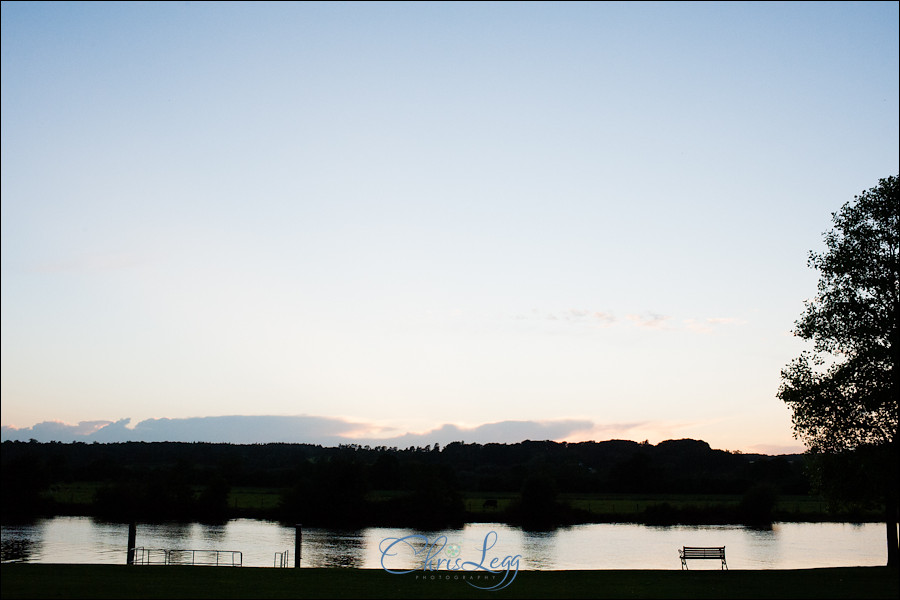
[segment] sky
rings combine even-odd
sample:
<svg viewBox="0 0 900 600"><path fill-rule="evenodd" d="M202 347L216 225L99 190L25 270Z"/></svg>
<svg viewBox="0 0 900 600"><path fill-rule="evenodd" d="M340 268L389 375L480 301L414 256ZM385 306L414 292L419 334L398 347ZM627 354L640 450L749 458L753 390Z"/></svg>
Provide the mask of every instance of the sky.
<svg viewBox="0 0 900 600"><path fill-rule="evenodd" d="M777 397L781 369L809 345L790 333L819 279L806 263L809 251L822 251L833 211L900 169L899 3L562 3L239 3L2 2L2 402L3 439L121 439L155 431L153 439L343 442L388 440L459 441L703 439L715 448L773 453L803 451L791 433L791 413Z"/></svg>

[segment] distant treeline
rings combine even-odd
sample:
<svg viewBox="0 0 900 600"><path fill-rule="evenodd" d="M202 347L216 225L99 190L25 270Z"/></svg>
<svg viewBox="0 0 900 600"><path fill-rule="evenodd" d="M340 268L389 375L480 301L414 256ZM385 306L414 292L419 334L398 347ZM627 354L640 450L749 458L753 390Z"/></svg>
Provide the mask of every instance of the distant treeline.
<svg viewBox="0 0 900 600"><path fill-rule="evenodd" d="M632 494L723 494L761 497L764 504L779 494L804 495L810 490L801 455L770 456L713 450L703 441L684 439L653 444L619 440L575 443L528 441L515 444L452 444L405 448L344 445L337 447L281 443L250 445L199 443L48 443L7 441L2 443L2 506L4 519L72 511L54 502L47 492L53 485L75 482L96 482L93 500L79 510L114 520L182 519L212 521L238 516L227 500L233 488L273 488L282 494L278 506L245 515L332 526L387 525L442 526L471 520L464 507L463 493L515 494L516 501L495 517L519 523L556 524L586 520L587 516L558 503L559 494L627 493Z"/></svg>

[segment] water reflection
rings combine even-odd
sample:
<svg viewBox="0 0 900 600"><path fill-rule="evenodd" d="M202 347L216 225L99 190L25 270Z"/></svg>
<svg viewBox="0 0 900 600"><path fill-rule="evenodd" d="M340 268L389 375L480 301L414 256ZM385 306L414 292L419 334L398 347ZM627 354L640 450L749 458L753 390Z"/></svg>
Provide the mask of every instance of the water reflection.
<svg viewBox="0 0 900 600"><path fill-rule="evenodd" d="M885 564L883 524L779 523L767 531L736 526L694 526L648 527L630 524L600 524L578 525L550 531L527 531L497 523L480 523L439 531L423 531L395 528L367 528L359 530L339 530L303 528L301 566L306 567L327 567L382 568L379 546L383 539L418 535L432 542L442 536L462 560L478 562L484 553L488 559L520 555L521 570L583 569L680 569L677 549L683 546L726 546L728 565L734 569L789 569L840 566L869 566ZM85 517L58 517L25 524L2 526L2 561L10 562L125 564L128 525L96 521ZM272 567L276 553L289 552L291 566L294 561L295 530L273 522L239 519L220 525L182 524L137 524L137 546L170 550L213 550L242 552L244 566ZM406 561L392 568L423 569L423 555L411 551L390 560ZM442 559L452 556L440 548ZM699 564L691 569L703 569L709 565ZM485 551L486 540L493 545Z"/></svg>
<svg viewBox="0 0 900 600"><path fill-rule="evenodd" d="M201 529L202 533L201 534L202 537L220 545L227 537L227 524L220 524L214 525L204 524Z"/></svg>
<svg viewBox="0 0 900 600"><path fill-rule="evenodd" d="M354 567L358 568L363 567L365 551L365 540L362 531L322 531L320 537L324 543L320 550L322 567Z"/></svg>
<svg viewBox="0 0 900 600"><path fill-rule="evenodd" d="M30 562L31 557L39 551L40 547L40 542L34 534L34 526L22 525L24 526L6 527L3 528L2 539L0 542L0 559L3 562Z"/></svg>
<svg viewBox="0 0 900 600"><path fill-rule="evenodd" d="M535 531L523 533L522 554L525 559L525 563L524 568L538 570L552 568L552 565L556 563L554 549L557 543L558 535L557 529L553 531Z"/></svg>
<svg viewBox="0 0 900 600"><path fill-rule="evenodd" d="M139 533L151 537L161 538L175 542L180 542L188 540L192 538L192 534L195 524L173 523L158 523L156 524L147 524L141 526Z"/></svg>

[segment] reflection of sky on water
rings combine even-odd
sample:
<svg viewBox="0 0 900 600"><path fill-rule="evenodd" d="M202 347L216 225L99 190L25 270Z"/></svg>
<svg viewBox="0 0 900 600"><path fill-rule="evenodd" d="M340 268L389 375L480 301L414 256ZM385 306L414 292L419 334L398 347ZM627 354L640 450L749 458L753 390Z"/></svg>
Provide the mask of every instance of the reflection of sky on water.
<svg viewBox="0 0 900 600"><path fill-rule="evenodd" d="M552 569L556 561L556 556L555 549L558 537L556 529L551 531L545 531L523 532L522 554L525 562L522 568L530 570L537 570Z"/></svg>
<svg viewBox="0 0 900 600"><path fill-rule="evenodd" d="M59 518L49 519L38 519L34 525L34 537L42 542L39 550L32 555L31 562L76 563L81 562L93 562L104 563L124 562L121 547L127 546L127 525L92 520L87 517L69 517L59 522ZM88 561L81 557L93 556L94 560Z"/></svg>
<svg viewBox="0 0 900 600"><path fill-rule="evenodd" d="M223 524L218 524L216 525L203 525L201 535L204 539L208 539L213 542L220 541L224 541L227 537L227 526Z"/></svg>
<svg viewBox="0 0 900 600"><path fill-rule="evenodd" d="M885 559L884 524L806 523L778 523L766 531L733 526L691 526L652 527L624 524L596 524L572 526L549 531L526 531L495 523L480 523L439 531L421 531L405 528L368 528L360 530L333 530L303 527L301 565L305 567L331 567L382 568L380 547L384 539L419 535L388 561L390 568L422 571L426 554L443 560L442 570L446 570L449 559L472 565L519 556L519 570L578 569L680 569L677 549L685 545L706 546L725 546L730 569L772 569L883 565ZM60 517L38 520L31 524L2 526L2 561L125 564L128 525L95 521L86 517ZM295 529L272 522L238 519L223 525L179 524L137 524L137 547L173 550L216 550L241 552L243 566L273 567L276 553L288 552L288 565L294 565ZM716 561L692 561L690 569L719 569Z"/></svg>
<svg viewBox="0 0 900 600"><path fill-rule="evenodd" d="M2 538L0 538L0 561L5 562L27 562L31 561L33 556L40 553L41 543L41 539L33 535L33 527L26 525L13 525L3 527Z"/></svg>
<svg viewBox="0 0 900 600"><path fill-rule="evenodd" d="M164 523L162 524L148 524L140 528L139 537L137 541L138 546L144 545L140 538L142 536L155 537L179 542L191 539L194 526L193 524L175 523Z"/></svg>
<svg viewBox="0 0 900 600"><path fill-rule="evenodd" d="M363 530L335 530L337 531L317 529L304 530L303 537L304 554L301 561L302 566L315 567L362 567L364 563L366 540Z"/></svg>

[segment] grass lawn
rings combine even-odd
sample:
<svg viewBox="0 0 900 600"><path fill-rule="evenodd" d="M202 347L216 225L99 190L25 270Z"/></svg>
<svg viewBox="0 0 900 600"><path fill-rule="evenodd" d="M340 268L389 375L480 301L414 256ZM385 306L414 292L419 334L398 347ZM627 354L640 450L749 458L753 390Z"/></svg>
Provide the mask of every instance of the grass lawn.
<svg viewBox="0 0 900 600"><path fill-rule="evenodd" d="M652 570L568 571L520 572L508 588L493 591L477 590L447 571L393 575L381 570L365 569L292 569L168 566L6 564L0 570L0 595L5 598L416 598L898 598L900 571L883 567L859 567L798 570L666 571Z"/></svg>

